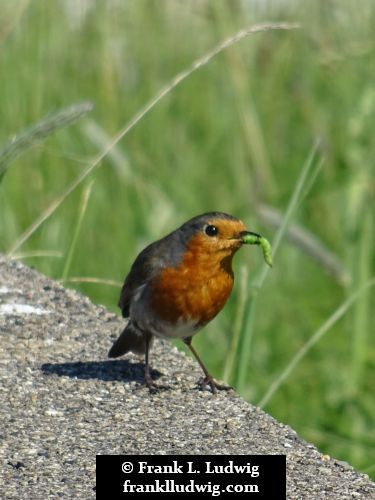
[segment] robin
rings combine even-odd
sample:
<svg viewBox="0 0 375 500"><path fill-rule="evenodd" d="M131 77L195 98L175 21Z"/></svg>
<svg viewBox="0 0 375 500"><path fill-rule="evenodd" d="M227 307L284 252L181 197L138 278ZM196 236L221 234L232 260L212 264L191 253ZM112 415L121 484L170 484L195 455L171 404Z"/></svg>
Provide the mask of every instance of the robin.
<svg viewBox="0 0 375 500"><path fill-rule="evenodd" d="M234 278L232 267L232 258L244 243L260 244L263 248L266 261L271 265L270 244L258 234L247 231L242 221L235 217L221 212L210 212L193 218L171 233L146 247L136 258L124 283L118 304L124 317L129 319L125 328L108 353L109 358L118 357L130 351L145 355L144 381L151 391L159 388L150 375L149 351L154 337L182 339L197 360L205 376L199 387L209 386L214 394L217 389L225 389L229 387L218 384L209 373L192 344L192 337L218 314L225 304L232 290Z"/></svg>

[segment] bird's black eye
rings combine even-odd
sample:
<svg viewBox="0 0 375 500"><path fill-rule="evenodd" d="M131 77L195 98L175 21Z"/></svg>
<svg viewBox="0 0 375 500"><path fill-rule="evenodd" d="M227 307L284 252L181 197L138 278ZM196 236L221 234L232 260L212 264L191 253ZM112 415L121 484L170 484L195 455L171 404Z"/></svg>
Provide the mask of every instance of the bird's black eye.
<svg viewBox="0 0 375 500"><path fill-rule="evenodd" d="M218 233L218 228L216 226L212 225L207 225L205 228L205 232L207 235L212 237L217 235Z"/></svg>

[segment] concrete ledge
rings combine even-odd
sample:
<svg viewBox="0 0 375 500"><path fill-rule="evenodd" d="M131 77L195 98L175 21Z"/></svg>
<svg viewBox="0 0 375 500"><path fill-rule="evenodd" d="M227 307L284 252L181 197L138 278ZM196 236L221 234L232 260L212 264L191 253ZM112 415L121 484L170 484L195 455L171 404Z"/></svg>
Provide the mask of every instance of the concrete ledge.
<svg viewBox="0 0 375 500"><path fill-rule="evenodd" d="M110 361L106 356L112 340L118 335L124 321L71 290L66 289L23 265L0 256L0 458L2 463L0 473L0 497L8 499L25 498L95 498L95 454L287 454L287 498L292 499L360 499L375 498L375 484L346 464L322 455L314 446L305 442L289 427L279 423L265 413L250 405L235 394L200 392L195 389L197 379L202 375L195 363L165 342L156 342L152 353L152 365L163 373L163 381L171 386L171 390L152 395L144 388L139 388L137 381L142 379L143 367L138 358L129 356L125 359Z"/></svg>

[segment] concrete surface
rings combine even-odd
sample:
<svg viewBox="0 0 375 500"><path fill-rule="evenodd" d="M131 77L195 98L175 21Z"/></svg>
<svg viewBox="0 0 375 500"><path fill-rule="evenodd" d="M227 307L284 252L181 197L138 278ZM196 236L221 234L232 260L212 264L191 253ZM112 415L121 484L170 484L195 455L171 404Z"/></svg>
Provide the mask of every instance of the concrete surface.
<svg viewBox="0 0 375 500"><path fill-rule="evenodd" d="M95 498L95 454L287 454L287 498L292 499L375 499L375 484L349 466L323 455L312 445L305 442L288 426L280 424L268 415L247 403L234 393L213 394L196 390L196 382L201 375L196 363L166 343L156 341L152 355L152 365L163 372L163 383L168 383L172 389L152 395L138 383L143 373L143 364L133 355L119 360L107 360L107 351L124 324L124 320L91 303L87 298L67 289L15 261L10 261L0 256L0 497L4 499L75 498Z"/></svg>

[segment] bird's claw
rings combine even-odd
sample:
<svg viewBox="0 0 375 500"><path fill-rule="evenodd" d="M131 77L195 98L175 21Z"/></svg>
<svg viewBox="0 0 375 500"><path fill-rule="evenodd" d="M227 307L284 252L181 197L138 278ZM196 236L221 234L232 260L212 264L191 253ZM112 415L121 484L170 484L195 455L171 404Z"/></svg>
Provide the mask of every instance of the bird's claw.
<svg viewBox="0 0 375 500"><path fill-rule="evenodd" d="M217 382L214 378L210 376L207 376L202 379L198 381L198 387L200 390L204 390L206 386L209 386L213 394L216 394L218 390L230 391L234 389L231 386Z"/></svg>
<svg viewBox="0 0 375 500"><path fill-rule="evenodd" d="M167 385L159 384L154 381L151 377L152 376L145 376L144 382L143 385L147 387L149 390L150 394L155 394L161 391L166 390L170 390L170 387Z"/></svg>

